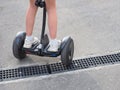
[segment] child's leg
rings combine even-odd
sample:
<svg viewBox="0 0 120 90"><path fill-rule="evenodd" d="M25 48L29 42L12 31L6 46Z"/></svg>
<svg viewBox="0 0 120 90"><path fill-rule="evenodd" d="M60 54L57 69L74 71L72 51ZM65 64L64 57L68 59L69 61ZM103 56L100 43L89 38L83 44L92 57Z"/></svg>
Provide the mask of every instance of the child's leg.
<svg viewBox="0 0 120 90"><path fill-rule="evenodd" d="M25 48L31 48L32 44L38 42L38 39L33 37L32 38L32 34L34 26L35 18L37 11L38 7L35 6L35 0L29 0L30 4L29 2L29 5L26 16L26 37L24 45Z"/></svg>
<svg viewBox="0 0 120 90"><path fill-rule="evenodd" d="M33 29L34 25L35 18L37 10L38 9L35 5L35 0L29 0L30 2L27 12L26 17L26 30L27 36L31 36L32 34Z"/></svg>
<svg viewBox="0 0 120 90"><path fill-rule="evenodd" d="M47 11L48 15L48 25L50 33L50 35L51 39L55 39L56 38L57 30L57 20L56 7L56 0L45 0L46 4Z"/></svg>
<svg viewBox="0 0 120 90"><path fill-rule="evenodd" d="M57 52L60 45L60 41L58 40L56 40L57 30L57 19L56 6L56 0L45 0L46 4L47 11L48 15L48 24L50 35L51 40L49 44L50 48L49 46L48 51L55 52Z"/></svg>

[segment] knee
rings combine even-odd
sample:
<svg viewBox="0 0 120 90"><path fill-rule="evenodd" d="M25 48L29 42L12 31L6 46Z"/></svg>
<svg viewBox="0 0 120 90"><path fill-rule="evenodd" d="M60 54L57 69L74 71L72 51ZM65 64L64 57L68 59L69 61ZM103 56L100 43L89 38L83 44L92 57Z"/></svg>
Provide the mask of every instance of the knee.
<svg viewBox="0 0 120 90"><path fill-rule="evenodd" d="M56 7L56 0L45 0L46 4L47 10L55 9Z"/></svg>
<svg viewBox="0 0 120 90"><path fill-rule="evenodd" d="M30 3L29 7L32 8L37 8L35 4L35 0L29 0L30 2Z"/></svg>

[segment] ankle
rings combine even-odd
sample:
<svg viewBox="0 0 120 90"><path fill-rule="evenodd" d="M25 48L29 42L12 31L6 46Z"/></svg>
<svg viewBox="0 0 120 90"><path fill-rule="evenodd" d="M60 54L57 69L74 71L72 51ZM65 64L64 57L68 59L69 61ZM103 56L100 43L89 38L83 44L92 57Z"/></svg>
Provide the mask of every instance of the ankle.
<svg viewBox="0 0 120 90"><path fill-rule="evenodd" d="M33 36L32 35L30 36L26 36L26 39L30 41L34 40L33 39Z"/></svg>

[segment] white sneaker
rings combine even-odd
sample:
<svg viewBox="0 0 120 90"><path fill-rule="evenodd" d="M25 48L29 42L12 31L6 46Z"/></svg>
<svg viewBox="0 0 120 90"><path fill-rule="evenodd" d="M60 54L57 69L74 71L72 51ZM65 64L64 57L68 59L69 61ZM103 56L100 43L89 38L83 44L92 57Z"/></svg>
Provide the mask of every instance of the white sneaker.
<svg viewBox="0 0 120 90"><path fill-rule="evenodd" d="M31 40L28 40L26 37L24 44L24 46L22 47L27 48L31 48L33 44L38 43L39 42L38 38L34 37L32 37Z"/></svg>
<svg viewBox="0 0 120 90"><path fill-rule="evenodd" d="M48 51L51 52L57 52L61 44L61 41L59 40L55 40L57 39L53 40L50 41Z"/></svg>

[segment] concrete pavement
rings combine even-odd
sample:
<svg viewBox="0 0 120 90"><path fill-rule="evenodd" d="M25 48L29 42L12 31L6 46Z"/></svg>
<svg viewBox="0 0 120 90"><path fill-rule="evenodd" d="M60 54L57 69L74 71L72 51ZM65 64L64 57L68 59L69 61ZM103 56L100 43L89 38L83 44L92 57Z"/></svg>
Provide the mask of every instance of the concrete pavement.
<svg viewBox="0 0 120 90"><path fill-rule="evenodd" d="M119 52L120 50L120 16L119 18L120 12L120 0L85 0L71 0L73 1L68 0L60 1L62 0L57 0L58 25L58 38L61 39L65 36L69 35L74 39L75 45L75 50L74 59L95 56L103 55L113 53ZM24 80L9 82L8 83L4 82L0 85L1 86L0 90L16 89L29 90L39 90L40 88L43 90L49 89L50 90L63 90L61 89L70 90L74 90L72 89L81 90L119 90L119 86L120 82L119 77L120 71L119 73L120 66L119 64L117 65L102 67L100 68L102 69L96 69L94 68L89 70L77 71L68 73L60 74L56 74L52 76L47 76L43 77L35 78L29 78L29 80L26 79ZM41 57L29 55L26 59L22 61L18 61L12 54L12 43L15 36L17 32L22 30L23 32L25 29L25 15L28 2L27 0L10 0L12 1L6 0L1 0L0 3L0 56L0 69L6 69L13 68L21 66L38 65L49 63L58 62L60 61L59 57L57 58L53 58ZM40 28L42 19L42 11L40 8L36 18L36 22L33 35L39 37ZM48 27L46 32L47 34L48 32ZM57 83L54 82L56 81ZM87 87L86 85L87 82Z"/></svg>

